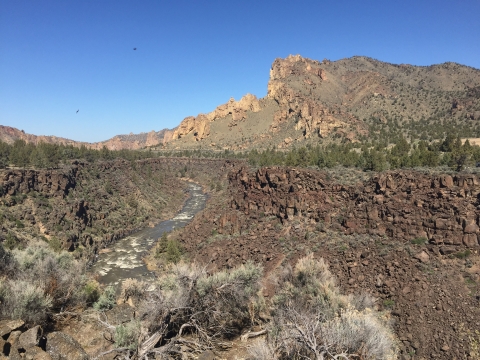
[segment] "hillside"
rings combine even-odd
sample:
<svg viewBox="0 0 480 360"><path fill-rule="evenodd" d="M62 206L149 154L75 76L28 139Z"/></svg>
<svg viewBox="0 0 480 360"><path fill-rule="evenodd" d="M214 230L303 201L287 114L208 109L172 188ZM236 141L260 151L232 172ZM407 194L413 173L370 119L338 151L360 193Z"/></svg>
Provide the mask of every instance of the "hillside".
<svg viewBox="0 0 480 360"><path fill-rule="evenodd" d="M350 142L370 140L394 143L394 139L403 136L410 140L427 140L442 139L448 134L454 133L464 138L480 138L480 70L451 62L428 66L416 66L405 64L392 64L361 56L333 61L325 60L319 61L291 55L284 59L278 58L272 63L266 97L258 99L255 95L247 94L238 101L232 98L209 113L186 117L177 128L138 134L118 135L108 140L95 143L79 142L54 136L36 136L8 126L0 126L0 140L10 143L19 138L32 143L46 142L100 149L104 146L111 150L129 149L133 150L160 145L170 150L181 149L217 149L242 150L254 148L288 148L295 144L316 144L335 139L345 140Z"/></svg>
<svg viewBox="0 0 480 360"><path fill-rule="evenodd" d="M165 129L155 132L153 130L147 133L135 134L131 133L127 135L117 135L110 139L100 142L93 143L81 142L56 136L34 135L26 133L22 130L7 126L0 125L0 140L9 144L13 144L15 140L23 140L27 143L31 143L35 144L44 143L70 145L77 147L85 146L88 148L99 150L105 146L110 150L120 150L124 149L135 150L163 143L165 137L171 136L172 132L171 130Z"/></svg>
<svg viewBox="0 0 480 360"><path fill-rule="evenodd" d="M340 138L352 141L367 139L383 139L400 135L415 139L420 138L427 140L443 138L446 133L453 131L464 137L480 137L480 70L454 63L447 63L429 66L398 65L382 62L371 58L357 56L336 61L325 60L321 62L296 55L274 61L271 68L267 96L259 99L249 93L237 102L233 99L209 113L185 118L175 131L171 140L167 140L167 148L226 148L236 150L255 148L277 147L284 148L296 143L317 143L323 139Z"/></svg>

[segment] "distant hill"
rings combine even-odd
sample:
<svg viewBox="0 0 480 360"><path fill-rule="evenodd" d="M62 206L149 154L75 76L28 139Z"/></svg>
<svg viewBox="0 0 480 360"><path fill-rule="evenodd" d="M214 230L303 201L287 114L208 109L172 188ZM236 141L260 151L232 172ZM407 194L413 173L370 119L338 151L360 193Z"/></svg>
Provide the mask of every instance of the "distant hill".
<svg viewBox="0 0 480 360"><path fill-rule="evenodd" d="M185 118L167 141L167 148L209 148L242 149L274 147L283 148L299 143L306 144L338 139L349 141L374 138L378 140L394 134L412 138L423 137L427 140L443 137L445 133L453 131L464 137L480 137L480 70L451 62L430 66L396 65L361 56L335 61L324 60L320 62L296 55L274 61L271 68L267 96L261 99L247 93L239 102L233 99L209 113Z"/></svg>
<svg viewBox="0 0 480 360"><path fill-rule="evenodd" d="M20 139L30 143L37 144L41 142L48 143L53 143L67 145L72 145L78 147L83 145L89 148L100 150L104 145L110 150L116 150L127 149L134 150L143 148L147 146L152 146L163 143L165 138L166 140L173 135L173 131L168 129L164 129L157 132L153 131L147 133L123 135L118 135L108 140L94 143L80 142L64 138L53 136L34 135L25 133L24 131L12 127L0 125L0 141L12 144L15 140Z"/></svg>

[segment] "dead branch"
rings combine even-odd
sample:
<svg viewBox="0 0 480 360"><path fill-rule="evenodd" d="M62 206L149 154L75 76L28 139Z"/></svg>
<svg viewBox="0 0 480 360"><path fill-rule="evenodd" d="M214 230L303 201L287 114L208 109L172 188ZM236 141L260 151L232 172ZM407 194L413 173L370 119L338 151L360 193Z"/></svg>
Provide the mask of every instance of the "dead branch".
<svg viewBox="0 0 480 360"><path fill-rule="evenodd" d="M264 329L257 332L249 332L241 336L241 340L244 342L248 340L247 339L259 336L267 333L267 331L268 330Z"/></svg>

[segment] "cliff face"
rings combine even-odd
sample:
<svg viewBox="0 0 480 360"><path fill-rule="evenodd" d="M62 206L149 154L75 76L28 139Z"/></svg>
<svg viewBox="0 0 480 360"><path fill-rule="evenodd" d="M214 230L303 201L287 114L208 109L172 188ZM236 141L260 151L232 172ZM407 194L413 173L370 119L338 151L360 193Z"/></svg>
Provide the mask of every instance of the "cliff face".
<svg viewBox="0 0 480 360"><path fill-rule="evenodd" d="M424 67L420 66L390 64L366 57L357 56L336 61L318 61L291 55L284 59L276 58L271 67L266 97L257 100L253 95L247 95L237 102L232 99L209 114L184 119L172 138L165 142L169 148L198 148L206 145L224 149L248 149L253 148L288 147L298 143L317 143L323 138L340 138L353 141L369 133L372 122L379 121L390 126L402 127L405 121L425 124L427 118L433 127L437 121L454 123L473 130L477 124L468 123L480 119L477 109L480 105L480 70L452 63Z"/></svg>
<svg viewBox="0 0 480 360"><path fill-rule="evenodd" d="M262 109L259 100L253 95L247 94L237 102L232 98L225 104L219 106L213 111L207 114L200 114L196 117L191 116L184 119L175 131L171 140L179 139L192 132L196 142L210 136L210 123L216 121L216 120L225 118L230 115L234 123L235 122L245 120L248 111L254 112L258 112Z"/></svg>
<svg viewBox="0 0 480 360"><path fill-rule="evenodd" d="M295 130L300 131L304 138L308 138L314 135L321 137L326 137L335 129L346 129L355 124L355 119L349 117L334 106L330 107L323 104L317 99L311 89L307 92L301 91L304 86L311 88L324 87L330 86L326 71L322 67L320 62L307 59L297 56L290 56L285 59L275 59L271 69L267 97L276 101L281 108L275 112L270 128L271 131L280 131L282 122L295 121Z"/></svg>
<svg viewBox="0 0 480 360"><path fill-rule="evenodd" d="M476 248L480 245L480 213L479 207L480 179L475 175L461 174L453 176L449 175L430 176L415 172L391 172L382 174L365 183L354 186L346 186L330 183L323 173L308 170L277 168L263 168L255 172L251 172L244 169L230 175L230 181L238 191L232 200L232 207L246 213L255 212L291 220L296 218L313 220L336 230L341 230L347 234L357 234L385 235L405 241L423 238L431 243L442 247L442 252L454 251L454 246L464 246Z"/></svg>

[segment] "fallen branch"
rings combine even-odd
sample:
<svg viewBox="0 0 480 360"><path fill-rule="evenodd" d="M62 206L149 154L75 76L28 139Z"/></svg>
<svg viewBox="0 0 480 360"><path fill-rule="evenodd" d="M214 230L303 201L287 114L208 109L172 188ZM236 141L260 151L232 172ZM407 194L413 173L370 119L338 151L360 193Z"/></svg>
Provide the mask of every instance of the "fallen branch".
<svg viewBox="0 0 480 360"><path fill-rule="evenodd" d="M142 344L139 351L139 358L141 358L151 350L162 338L164 334L164 333L166 326L164 328L156 332L150 337L145 341Z"/></svg>
<svg viewBox="0 0 480 360"><path fill-rule="evenodd" d="M247 339L255 337L266 334L268 330L264 329L257 332L248 332L245 334L241 336L241 341L245 342Z"/></svg>

